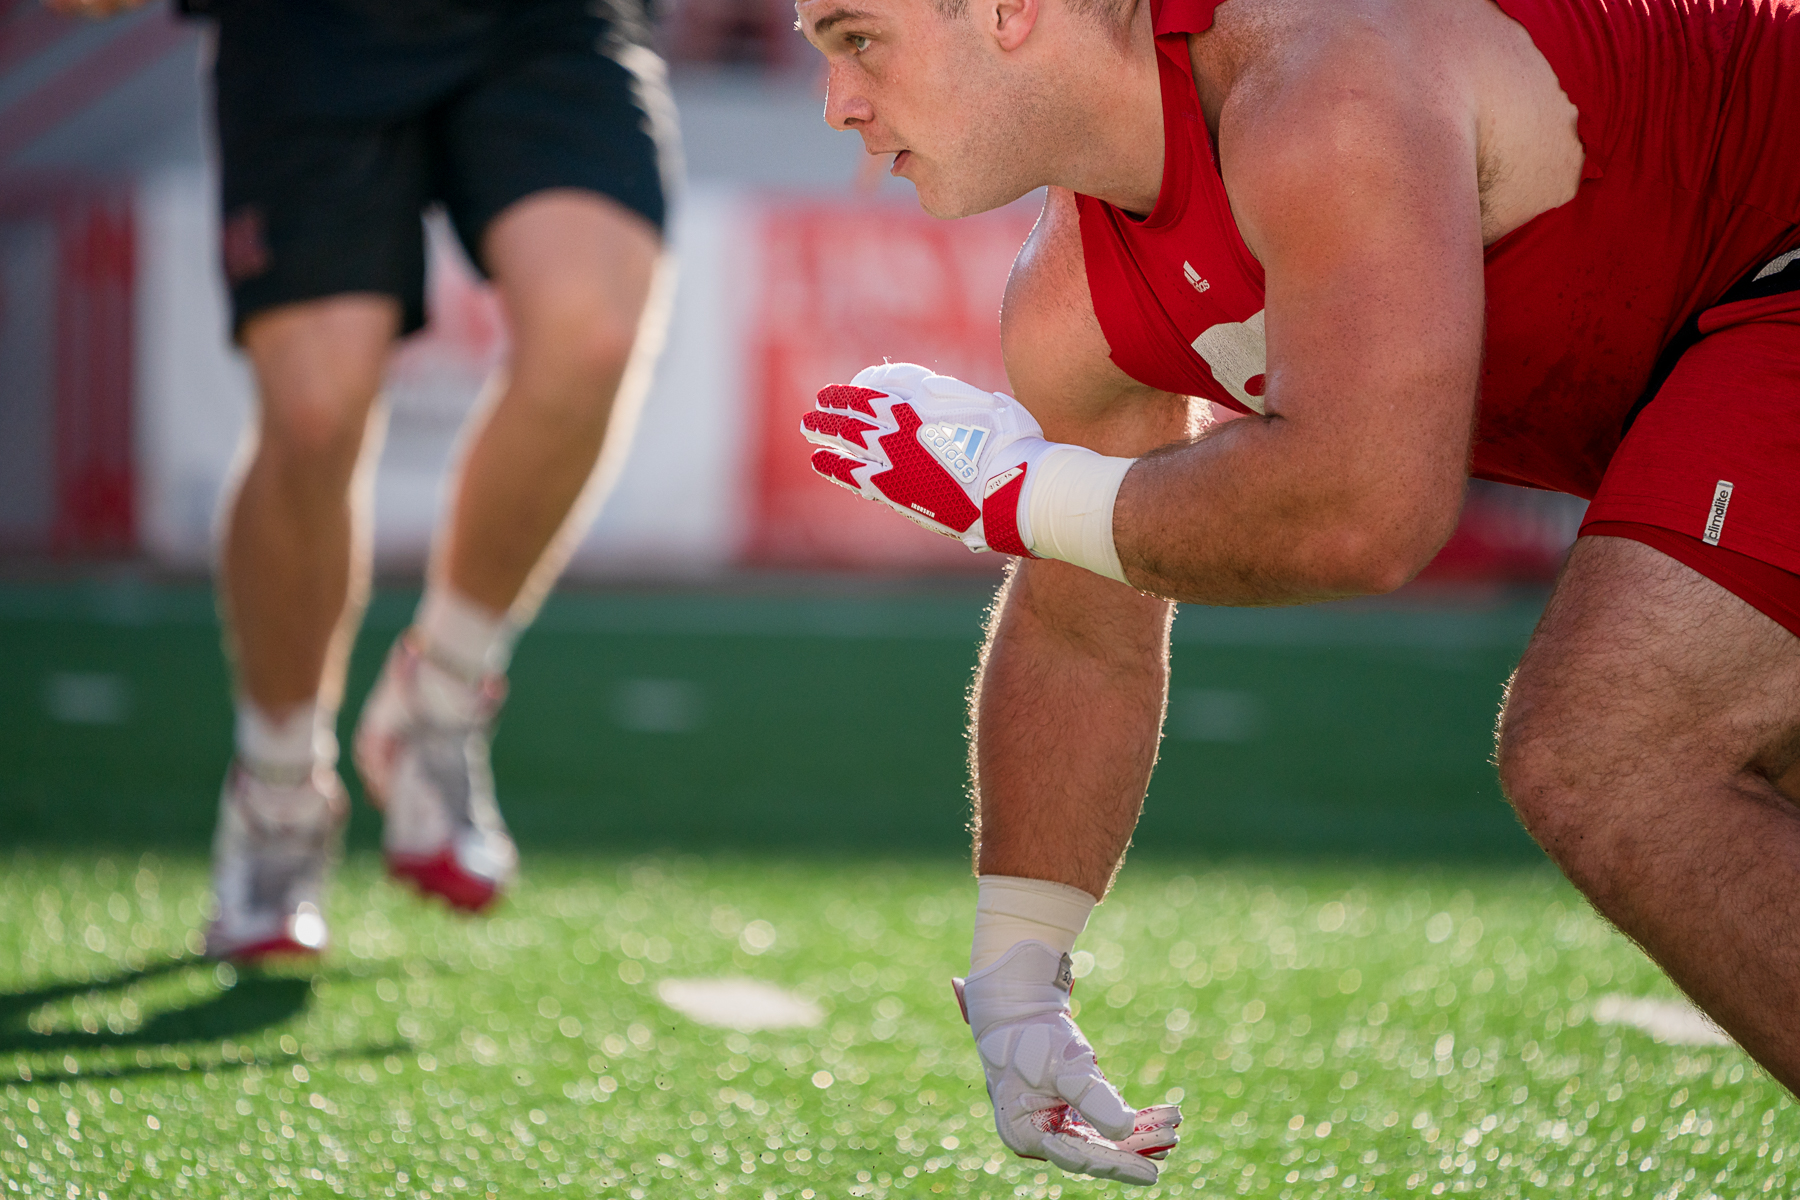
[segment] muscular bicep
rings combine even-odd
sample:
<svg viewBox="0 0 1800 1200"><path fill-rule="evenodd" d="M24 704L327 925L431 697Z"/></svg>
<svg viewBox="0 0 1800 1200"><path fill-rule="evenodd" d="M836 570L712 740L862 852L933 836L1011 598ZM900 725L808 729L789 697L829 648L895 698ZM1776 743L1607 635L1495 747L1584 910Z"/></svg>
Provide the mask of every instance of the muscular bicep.
<svg viewBox="0 0 1800 1200"><path fill-rule="evenodd" d="M1041 217L1016 260L1006 288L1001 325L1003 355L1012 393L1034 414L1050 439L1082 445L1110 454L1134 455L1195 436L1206 405L1138 384L1115 365L1092 306L1082 255L1078 215L1072 193L1050 188Z"/></svg>
<svg viewBox="0 0 1800 1200"><path fill-rule="evenodd" d="M1419 504L1454 504L1462 486L1477 394L1484 314L1481 231L1473 112L1443 72L1409 59L1410 47L1355 33L1228 102L1221 116L1221 165L1238 224L1266 274L1267 410L1302 447L1315 441L1349 488L1381 487Z"/></svg>

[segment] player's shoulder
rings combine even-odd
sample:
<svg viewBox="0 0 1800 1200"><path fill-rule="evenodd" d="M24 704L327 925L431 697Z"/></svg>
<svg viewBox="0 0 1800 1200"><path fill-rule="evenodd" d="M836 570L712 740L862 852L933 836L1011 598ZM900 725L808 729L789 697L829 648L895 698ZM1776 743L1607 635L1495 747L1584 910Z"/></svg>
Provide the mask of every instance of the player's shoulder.
<svg viewBox="0 0 1800 1200"><path fill-rule="evenodd" d="M1475 7L1489 0L1228 0L1216 9L1213 29L1189 39L1203 102L1211 89L1219 106L1255 112L1314 106L1333 97L1389 103L1415 103L1422 95L1452 90L1473 63L1468 25Z"/></svg>
<svg viewBox="0 0 1800 1200"><path fill-rule="evenodd" d="M1474 114L1474 56L1464 22L1464 9L1487 0L1231 0L1219 7L1217 29L1191 39L1196 81L1228 182L1255 175L1279 189L1314 187L1347 157L1376 158L1410 147L1438 144L1434 128L1457 141L1456 127L1468 128Z"/></svg>
<svg viewBox="0 0 1800 1200"><path fill-rule="evenodd" d="M1044 191L1044 206L1013 265L1012 280L1023 284L1050 277L1069 277L1081 270L1078 200L1075 193L1065 188L1051 187Z"/></svg>
<svg viewBox="0 0 1800 1200"><path fill-rule="evenodd" d="M1470 192L1475 186L1477 102L1467 28L1471 6L1488 0L1229 0L1218 8L1218 29L1190 39L1196 79L1236 224L1251 252L1268 267L1281 247L1318 240L1329 245L1361 214L1368 217L1421 212L1420 197L1450 197L1466 175ZM1435 5L1441 26L1434 29L1430 16Z"/></svg>
<svg viewBox="0 0 1800 1200"><path fill-rule="evenodd" d="M1123 396L1158 394L1128 377L1112 360L1110 348L1095 313L1086 273L1077 200L1073 192L1051 187L1039 219L1015 261L1006 290L1001 317L1002 348L1011 387L1044 426L1049 435L1086 444L1095 427Z"/></svg>
<svg viewBox="0 0 1800 1200"><path fill-rule="evenodd" d="M1089 297L1076 194L1064 188L1047 188L1041 214L1016 257L1008 281L1002 313L1003 338L1046 323L1064 327L1094 322L1094 332L1098 332Z"/></svg>

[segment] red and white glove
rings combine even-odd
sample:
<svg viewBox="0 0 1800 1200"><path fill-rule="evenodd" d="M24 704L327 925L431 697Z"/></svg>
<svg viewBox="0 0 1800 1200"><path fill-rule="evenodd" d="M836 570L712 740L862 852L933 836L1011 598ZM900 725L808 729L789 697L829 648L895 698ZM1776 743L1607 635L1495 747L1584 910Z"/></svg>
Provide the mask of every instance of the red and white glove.
<svg viewBox="0 0 1800 1200"><path fill-rule="evenodd" d="M1179 1142L1180 1108L1168 1104L1132 1109L1100 1072L1092 1048L1072 1019L1068 1003L1073 980L1068 956L1037 940L1021 941L988 968L952 982L959 1005L975 1036L1001 1141L1020 1157L1049 1161L1066 1171L1146 1186L1157 1181L1160 1160Z"/></svg>
<svg viewBox="0 0 1800 1200"><path fill-rule="evenodd" d="M1039 424L1019 402L1001 393L991 393L911 363L887 363L860 371L849 385L833 385L819 391L815 409L802 419L805 438L823 448L812 452L812 468L827 479L889 507L933 532L956 538L973 551L994 550L1033 558L1022 500L1028 472L1045 454L1064 447L1044 440Z"/></svg>

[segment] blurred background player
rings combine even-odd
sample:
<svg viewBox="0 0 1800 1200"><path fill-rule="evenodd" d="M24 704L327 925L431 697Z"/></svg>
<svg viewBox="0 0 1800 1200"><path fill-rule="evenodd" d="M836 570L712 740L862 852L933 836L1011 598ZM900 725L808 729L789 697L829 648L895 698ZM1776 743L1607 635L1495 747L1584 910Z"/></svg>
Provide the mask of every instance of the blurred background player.
<svg viewBox="0 0 1800 1200"><path fill-rule="evenodd" d="M224 785L213 851L217 914L207 933L207 953L232 959L320 951L328 940L321 899L348 814L334 733L349 651L365 604L369 570L367 477L381 438L381 382L394 343L425 324L423 209L441 202L470 258L493 282L511 329L511 359L465 430L459 469L434 542L425 593L412 626L395 644L359 720L354 755L370 796L385 812L383 847L390 873L465 910L485 908L514 876L517 853L496 805L488 762L489 731L503 699L510 652L598 505L611 471L596 468L614 421L628 425L664 327L662 235L675 154L673 111L645 12L637 1L537 0L191 0L183 7L216 20L215 100L222 187L222 259L231 290L233 332L255 371L260 416L222 525L219 588L236 682L236 753ZM136 5L132 0L50 0L59 12L98 16Z"/></svg>

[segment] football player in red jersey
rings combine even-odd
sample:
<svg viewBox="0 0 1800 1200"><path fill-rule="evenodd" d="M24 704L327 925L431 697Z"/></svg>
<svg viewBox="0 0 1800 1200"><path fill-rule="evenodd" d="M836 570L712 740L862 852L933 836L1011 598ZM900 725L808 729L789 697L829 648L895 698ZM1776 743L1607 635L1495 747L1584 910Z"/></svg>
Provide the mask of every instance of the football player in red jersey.
<svg viewBox="0 0 1800 1200"><path fill-rule="evenodd" d="M1019 555L990 631L975 707L980 903L966 998L1006 1143L1135 1180L1101 1153L1136 1138L1113 1094L1045 1074L1045 1046L1084 1046L1072 1024L1047 1040L1032 1025L1057 1006L1057 967L1120 863L1146 790L1162 717L1172 603L1279 604L1388 592L1421 570L1454 527L1468 476L1571 492L1592 501L1580 538L1506 697L1498 755L1503 785L1527 827L1581 889L1777 1078L1800 1086L1800 1037L1788 1010L1800 974L1800 396L1800 96L1779 71L1800 49L1800 7L1791 0L1655 0L1631 7L1565 0L799 0L799 27L829 63L828 122L859 134L938 216L973 214L1049 186L1048 202L1011 275L1000 329L1013 396L993 396L904 364L878 367L824 393L804 424L820 474L967 544ZM1071 1132L1065 1104L1089 1119Z"/></svg>

